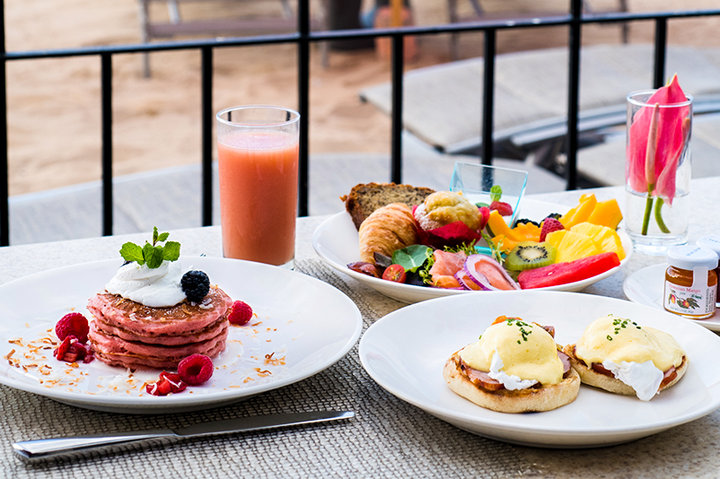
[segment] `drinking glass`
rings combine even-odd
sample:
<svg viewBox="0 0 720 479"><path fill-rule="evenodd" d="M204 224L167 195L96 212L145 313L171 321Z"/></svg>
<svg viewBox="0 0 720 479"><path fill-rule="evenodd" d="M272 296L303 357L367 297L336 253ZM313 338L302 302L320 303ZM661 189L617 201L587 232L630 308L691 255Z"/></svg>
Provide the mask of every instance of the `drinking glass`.
<svg viewBox="0 0 720 479"><path fill-rule="evenodd" d="M691 173L690 142L692 127L692 114L693 98L686 94L686 101L667 104L656 104L647 102L657 90L631 92L627 98L626 197L624 223L625 230L632 240L635 249L646 254L659 255L665 254L668 246L687 243L689 208L689 197Z"/></svg>
<svg viewBox="0 0 720 479"><path fill-rule="evenodd" d="M517 217L521 200L525 192L528 173L525 171L464 161L456 161L451 179L450 190L456 192L460 192L473 203L483 203L489 205L491 201L491 188L498 185L502 190L500 201L507 202L512 206L513 212L512 216L506 219L511 225Z"/></svg>
<svg viewBox="0 0 720 479"><path fill-rule="evenodd" d="M224 109L216 115L223 256L292 268L294 264L295 230L297 210L298 174L298 137L300 116L296 111L276 106L250 105Z"/></svg>

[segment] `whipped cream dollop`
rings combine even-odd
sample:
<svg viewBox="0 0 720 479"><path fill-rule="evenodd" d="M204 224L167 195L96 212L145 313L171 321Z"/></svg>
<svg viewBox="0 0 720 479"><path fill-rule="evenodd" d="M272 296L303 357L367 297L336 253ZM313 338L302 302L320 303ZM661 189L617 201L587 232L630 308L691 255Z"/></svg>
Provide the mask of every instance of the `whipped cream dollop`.
<svg viewBox="0 0 720 479"><path fill-rule="evenodd" d="M181 279L184 273L182 266L178 261L170 262L164 260L160 267L151 269L146 264L140 265L135 262L128 263L119 268L113 278L106 284L105 289L112 294L116 294L149 307L171 307L183 301L186 296L181 287Z"/></svg>
<svg viewBox="0 0 720 479"><path fill-rule="evenodd" d="M523 379L514 375L508 374L502 370L504 363L496 351L493 355L490 368L488 375L492 378L502 383L507 390L515 390L526 389L532 386L538 382L537 380Z"/></svg>

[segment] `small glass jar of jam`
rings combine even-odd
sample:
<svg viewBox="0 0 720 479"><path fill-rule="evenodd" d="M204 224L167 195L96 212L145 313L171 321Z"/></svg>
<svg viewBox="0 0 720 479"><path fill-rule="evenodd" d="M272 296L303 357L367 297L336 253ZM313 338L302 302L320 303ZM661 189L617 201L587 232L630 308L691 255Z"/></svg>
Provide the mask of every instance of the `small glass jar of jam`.
<svg viewBox="0 0 720 479"><path fill-rule="evenodd" d="M718 264L718 257L714 251L700 246L691 245L675 246L667 251L668 266L666 270L663 297L663 305L665 310L690 319L703 319L711 316L715 313L718 277L716 271Z"/></svg>
<svg viewBox="0 0 720 479"><path fill-rule="evenodd" d="M701 238L697 242L698 245L712 250L720 257L720 235L712 235ZM720 288L717 288L716 307L720 304ZM720 279L720 267L716 268L716 272Z"/></svg>

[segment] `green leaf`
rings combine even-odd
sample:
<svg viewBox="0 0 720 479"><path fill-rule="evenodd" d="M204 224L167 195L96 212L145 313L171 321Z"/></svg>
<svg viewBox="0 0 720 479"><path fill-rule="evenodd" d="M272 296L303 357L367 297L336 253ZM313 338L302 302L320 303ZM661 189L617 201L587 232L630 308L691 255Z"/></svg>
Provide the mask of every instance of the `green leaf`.
<svg viewBox="0 0 720 479"><path fill-rule="evenodd" d="M158 242L162 242L166 241L169 236L169 234L168 232L164 232L159 235L157 240Z"/></svg>
<svg viewBox="0 0 720 479"><path fill-rule="evenodd" d="M147 243L143 249L145 260L148 267L152 269L157 268L162 264L163 260L163 247L159 246L153 246Z"/></svg>
<svg viewBox="0 0 720 479"><path fill-rule="evenodd" d="M392 263L402 265L406 272L410 271L414 272L426 262L433 252L432 248L422 245L412 245L405 248L397 250L392 254Z"/></svg>
<svg viewBox="0 0 720 479"><path fill-rule="evenodd" d="M170 241L164 245L163 250L163 259L169 261L175 261L179 259L180 251L180 242Z"/></svg>
<svg viewBox="0 0 720 479"><path fill-rule="evenodd" d="M126 242L128 243L124 243L119 251L122 257L127 261L133 262L134 261L141 265L144 263L143 251L141 247L131 242Z"/></svg>
<svg viewBox="0 0 720 479"><path fill-rule="evenodd" d="M474 204L479 208L484 207L489 207L489 204L484 202L478 202Z"/></svg>
<svg viewBox="0 0 720 479"><path fill-rule="evenodd" d="M493 185L490 190L490 193L491 201L499 201L502 195L502 188L498 185Z"/></svg>
<svg viewBox="0 0 720 479"><path fill-rule="evenodd" d="M158 230L156 226L154 226L153 229L152 243L153 247L157 242L158 238Z"/></svg>

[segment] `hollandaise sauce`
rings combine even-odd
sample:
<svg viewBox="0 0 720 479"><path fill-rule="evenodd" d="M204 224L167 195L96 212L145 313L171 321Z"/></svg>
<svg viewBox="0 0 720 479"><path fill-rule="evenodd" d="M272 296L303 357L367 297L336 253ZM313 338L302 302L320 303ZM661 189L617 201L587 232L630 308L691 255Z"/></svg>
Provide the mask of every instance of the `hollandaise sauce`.
<svg viewBox="0 0 720 479"><path fill-rule="evenodd" d="M663 297L663 305L665 310L690 319L703 319L715 314L718 277L715 270L718 266L718 256L714 251L700 246L685 245L672 248L668 251L668 266L666 270Z"/></svg>

